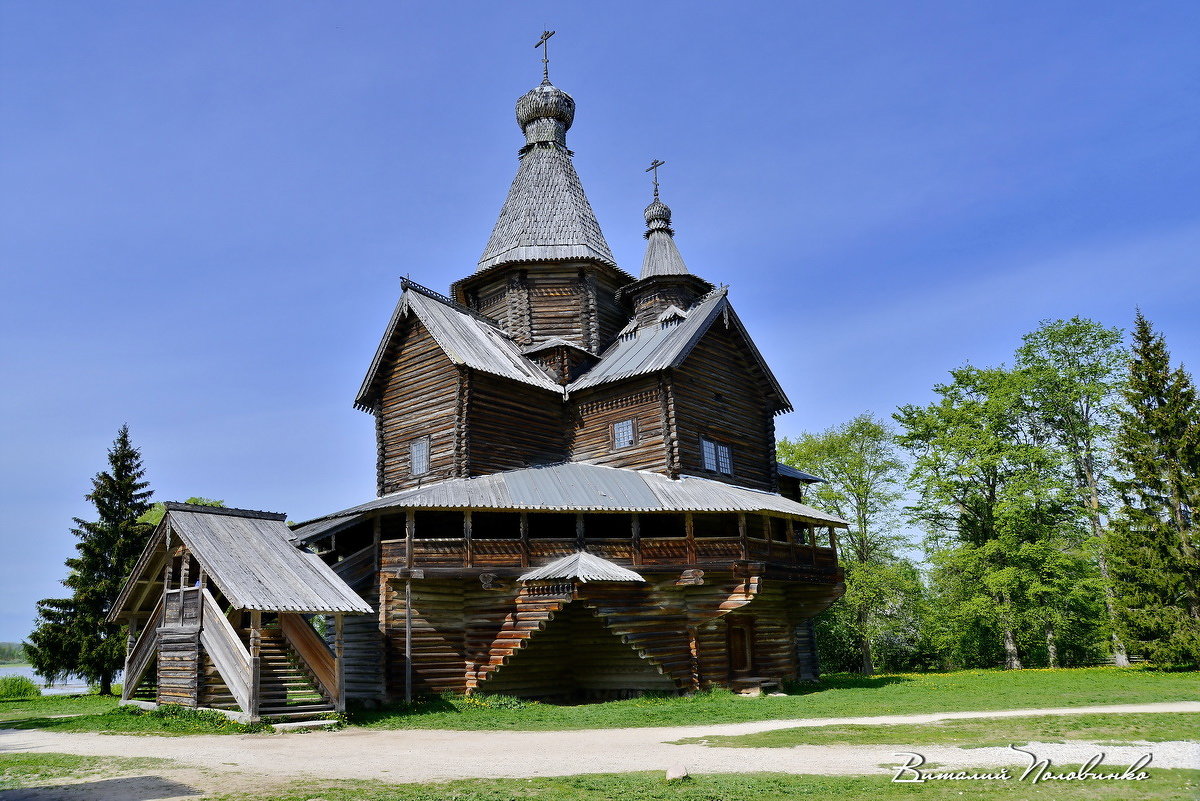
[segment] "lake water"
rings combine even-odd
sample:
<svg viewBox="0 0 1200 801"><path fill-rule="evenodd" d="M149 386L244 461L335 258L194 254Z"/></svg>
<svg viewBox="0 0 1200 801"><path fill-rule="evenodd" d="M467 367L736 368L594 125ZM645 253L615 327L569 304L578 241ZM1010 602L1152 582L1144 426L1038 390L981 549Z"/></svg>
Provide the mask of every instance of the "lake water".
<svg viewBox="0 0 1200 801"><path fill-rule="evenodd" d="M48 689L44 686L41 678L35 674L31 666L27 665L0 665L0 677L11 675L24 675L43 687L42 694L53 695L60 695L86 693L89 688L87 683L73 677ZM119 683L120 679L119 675L113 682Z"/></svg>

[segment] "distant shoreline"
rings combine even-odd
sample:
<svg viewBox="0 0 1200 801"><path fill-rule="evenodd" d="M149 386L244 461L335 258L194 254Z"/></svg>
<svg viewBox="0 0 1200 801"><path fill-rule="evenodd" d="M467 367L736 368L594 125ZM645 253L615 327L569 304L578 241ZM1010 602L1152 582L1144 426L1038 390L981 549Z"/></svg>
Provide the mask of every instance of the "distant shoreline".
<svg viewBox="0 0 1200 801"><path fill-rule="evenodd" d="M25 662L4 662L0 661L0 667L32 667L31 663Z"/></svg>

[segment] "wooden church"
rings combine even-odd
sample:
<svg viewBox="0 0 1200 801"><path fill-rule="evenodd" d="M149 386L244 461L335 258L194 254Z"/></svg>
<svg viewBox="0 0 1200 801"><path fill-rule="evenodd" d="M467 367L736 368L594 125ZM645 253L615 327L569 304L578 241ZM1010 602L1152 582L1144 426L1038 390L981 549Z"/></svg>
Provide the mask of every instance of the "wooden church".
<svg viewBox="0 0 1200 801"><path fill-rule="evenodd" d="M441 294L407 280L354 404L376 419L377 498L289 528L280 514L171 504L111 614L130 625L125 699L226 709L242 719L312 717L354 701L381 702L440 692L503 694L566 701L623 697L647 691L687 692L715 685L748 691L817 675L811 620L844 591L834 535L846 522L802 503L802 489L817 478L775 462L774 420L792 406L721 288L688 270L674 239L671 211L657 195L645 210L645 256L636 277L617 265L577 176L567 142L576 102L547 79L516 101L516 118L525 139L514 181L475 271Z"/></svg>

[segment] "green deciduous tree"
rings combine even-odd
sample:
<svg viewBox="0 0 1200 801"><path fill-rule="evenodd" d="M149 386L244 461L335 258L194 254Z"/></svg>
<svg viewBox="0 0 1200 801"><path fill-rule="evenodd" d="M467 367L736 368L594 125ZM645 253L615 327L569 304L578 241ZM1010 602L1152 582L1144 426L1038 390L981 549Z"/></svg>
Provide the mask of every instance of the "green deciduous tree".
<svg viewBox="0 0 1200 801"><path fill-rule="evenodd" d="M777 452L781 462L819 474L828 481L813 488L814 502L848 520L851 528L840 538L840 556L846 571L846 594L840 602L841 609L831 616L847 637L854 640L859 654L858 669L867 674L874 673L873 643L888 640L889 653L899 654L894 638L917 629L911 619L913 604L904 602L918 594L920 585L914 568L898 558L898 550L908 544L897 531L898 507L906 465L897 455L893 433L885 423L866 412L839 426L817 434L804 434L794 440L785 438L779 442Z"/></svg>
<svg viewBox="0 0 1200 801"><path fill-rule="evenodd" d="M162 502L156 502L139 518L139 522L150 524L153 527L160 523L166 512L166 505ZM225 507L224 501L197 496L193 496L186 499L185 503L202 506Z"/></svg>
<svg viewBox="0 0 1200 801"><path fill-rule="evenodd" d="M47 599L38 602L38 623L24 647L36 672L50 682L60 681L73 674L98 685L102 694L111 694L112 679L123 665L125 643L120 626L105 622L108 611L147 540L152 527L138 519L148 511L150 496L139 451L130 442L127 426L122 426L108 454L109 469L94 476L92 491L85 497L96 507L97 519L91 522L75 517L72 532L78 539L76 556L65 561L70 573L62 583L72 591L69 598Z"/></svg>
<svg viewBox="0 0 1200 801"><path fill-rule="evenodd" d="M1054 447L1032 404L1030 378L1024 371L966 366L951 371L951 382L935 387L939 400L925 407L902 406L895 415L903 430L899 440L915 458L910 484L918 498L909 511L913 522L926 529L932 558L935 608L940 611L941 650L961 662L978 664L1000 649L1006 668L1022 668L1022 636L1027 649L1033 645L1027 633L1035 630L1049 655L1056 653L1063 626L1071 619L1066 602L1074 575L1088 572L1079 548L1079 510L1063 456Z"/></svg>
<svg viewBox="0 0 1200 801"><path fill-rule="evenodd" d="M1085 513L1099 573L1115 663L1119 666L1129 665L1124 645L1116 630L1116 612L1105 540L1112 461L1111 446L1122 382L1128 356L1122 345L1122 331L1076 316L1069 320L1043 321L1036 330L1026 335L1017 353L1016 364L1028 381L1033 412L1040 417L1048 437L1068 457L1073 483Z"/></svg>
<svg viewBox="0 0 1200 801"><path fill-rule="evenodd" d="M1200 664L1200 557L1197 552L1197 511L1200 507L1200 402L1191 376L1181 367L1172 368L1165 341L1139 311L1136 318L1128 380L1115 443L1115 456L1122 470L1114 485L1121 500L1106 546L1111 558L1120 623L1126 636L1150 660L1164 664L1194 666Z"/></svg>

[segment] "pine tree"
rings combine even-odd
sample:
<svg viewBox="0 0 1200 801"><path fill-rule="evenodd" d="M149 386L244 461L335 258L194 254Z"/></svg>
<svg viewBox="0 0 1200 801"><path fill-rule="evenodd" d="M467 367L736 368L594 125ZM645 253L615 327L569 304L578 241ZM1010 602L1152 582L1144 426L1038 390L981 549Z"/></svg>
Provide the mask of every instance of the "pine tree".
<svg viewBox="0 0 1200 801"><path fill-rule="evenodd" d="M35 671L52 683L73 675L99 685L101 695L110 695L113 677L122 668L125 644L121 626L106 623L105 618L153 529L138 519L151 507L139 450L130 443L127 424L122 426L108 454L109 470L95 475L92 490L86 497L96 508L98 518L94 523L75 517L72 532L78 539L78 555L65 561L70 574L62 583L71 590L71 597L38 601L38 623L25 647Z"/></svg>
<svg viewBox="0 0 1200 801"><path fill-rule="evenodd" d="M1120 622L1128 640L1138 646L1148 660L1165 665L1200 665L1200 560L1197 553L1197 511L1200 507L1200 403L1193 380L1181 367L1172 370L1166 343L1139 311L1136 318L1132 358L1114 449L1115 458L1124 476L1114 484L1122 502L1110 535L1109 550L1112 555Z"/></svg>

